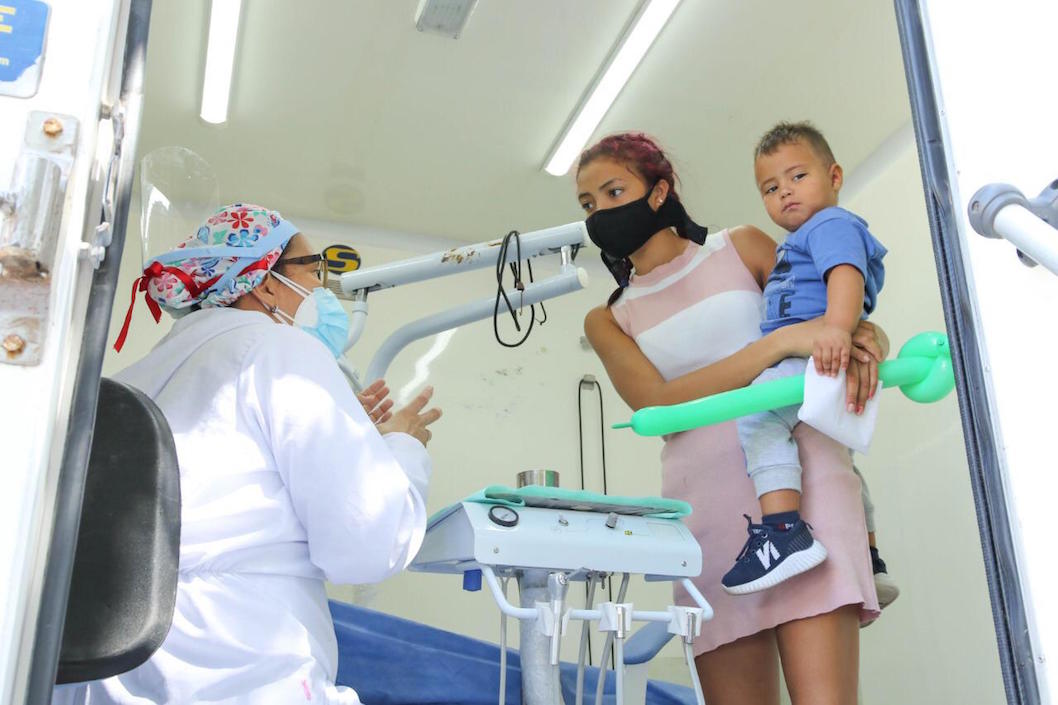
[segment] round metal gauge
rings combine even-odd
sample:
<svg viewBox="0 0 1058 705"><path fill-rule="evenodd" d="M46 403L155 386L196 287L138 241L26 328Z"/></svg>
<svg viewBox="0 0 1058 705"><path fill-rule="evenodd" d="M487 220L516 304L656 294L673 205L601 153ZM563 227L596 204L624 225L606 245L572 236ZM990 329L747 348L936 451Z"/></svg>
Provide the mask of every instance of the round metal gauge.
<svg viewBox="0 0 1058 705"><path fill-rule="evenodd" d="M488 514L491 521L498 525L505 527L513 527L518 523L519 517L517 513L513 508L507 506L497 505L490 508Z"/></svg>

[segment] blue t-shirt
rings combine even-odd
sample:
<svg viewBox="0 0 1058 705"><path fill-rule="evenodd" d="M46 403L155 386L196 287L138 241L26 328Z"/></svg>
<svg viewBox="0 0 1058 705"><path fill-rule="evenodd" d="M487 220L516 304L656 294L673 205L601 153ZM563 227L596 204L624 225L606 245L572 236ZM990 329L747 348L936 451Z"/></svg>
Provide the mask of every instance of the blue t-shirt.
<svg viewBox="0 0 1058 705"><path fill-rule="evenodd" d="M783 326L817 318L825 314L827 305L826 275L835 266L846 264L856 267L864 277L864 316L873 311L884 280L883 258L888 250L869 233L866 221L840 207L828 207L816 213L799 228L789 234L777 249L776 265L768 279L764 290L765 314L760 330L765 334Z"/></svg>

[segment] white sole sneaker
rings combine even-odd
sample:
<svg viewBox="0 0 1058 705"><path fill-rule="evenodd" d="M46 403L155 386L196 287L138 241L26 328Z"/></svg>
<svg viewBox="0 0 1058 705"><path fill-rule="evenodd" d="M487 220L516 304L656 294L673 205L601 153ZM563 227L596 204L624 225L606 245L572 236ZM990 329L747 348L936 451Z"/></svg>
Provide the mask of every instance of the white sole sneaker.
<svg viewBox="0 0 1058 705"><path fill-rule="evenodd" d="M873 575L879 604L879 609L884 609L897 599L900 594L900 589L890 576L886 573L876 573Z"/></svg>
<svg viewBox="0 0 1058 705"><path fill-rule="evenodd" d="M730 594L739 595L757 592L770 588L794 576L807 571L818 565L826 559L827 551L823 544L814 540L811 546L803 550L791 554L777 567L767 574L751 582L736 586L730 587L722 585L723 589Z"/></svg>

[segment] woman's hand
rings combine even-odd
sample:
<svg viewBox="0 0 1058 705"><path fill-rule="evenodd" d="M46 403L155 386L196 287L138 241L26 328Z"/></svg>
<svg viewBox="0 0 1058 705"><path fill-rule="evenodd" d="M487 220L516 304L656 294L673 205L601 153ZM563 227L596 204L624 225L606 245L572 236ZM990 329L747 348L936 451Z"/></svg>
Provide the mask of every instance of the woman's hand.
<svg viewBox="0 0 1058 705"><path fill-rule="evenodd" d="M861 321L852 337L853 347L853 359L859 364L850 366L847 372L847 408L849 412L861 414L866 401L873 398L877 390L878 382L878 365L887 357L889 350L889 339L881 328L867 321Z"/></svg>
<svg viewBox="0 0 1058 705"><path fill-rule="evenodd" d="M387 422L392 416L390 410L394 403L392 399L387 399L390 390L382 379L376 381L356 395L368 416L376 425Z"/></svg>
<svg viewBox="0 0 1058 705"><path fill-rule="evenodd" d="M852 359L846 372L847 396L846 394L847 411L851 413L862 414L866 402L873 397L877 390L878 374L878 362L872 357L868 356L868 362L861 362L857 359Z"/></svg>
<svg viewBox="0 0 1058 705"><path fill-rule="evenodd" d="M853 357L864 363L869 362L868 358L873 358L878 364L887 358L889 350L889 339L882 329L869 321L861 320L852 336L853 352Z"/></svg>
<svg viewBox="0 0 1058 705"><path fill-rule="evenodd" d="M437 407L422 411L433 395L433 387L427 387L414 399L410 403L393 414L388 421L377 424L378 431L383 434L397 432L407 433L417 439L425 446L432 437L432 432L426 427L439 419L443 413Z"/></svg>
<svg viewBox="0 0 1058 705"><path fill-rule="evenodd" d="M861 321L852 336L851 360L847 372L847 405L850 412L861 413L867 400L872 399L877 390L878 378L878 364L886 359L889 351L889 339L880 327L868 321ZM787 356L807 357L813 353L814 341L824 326L824 320L820 317L812 320L782 327L767 337L779 336L780 346Z"/></svg>

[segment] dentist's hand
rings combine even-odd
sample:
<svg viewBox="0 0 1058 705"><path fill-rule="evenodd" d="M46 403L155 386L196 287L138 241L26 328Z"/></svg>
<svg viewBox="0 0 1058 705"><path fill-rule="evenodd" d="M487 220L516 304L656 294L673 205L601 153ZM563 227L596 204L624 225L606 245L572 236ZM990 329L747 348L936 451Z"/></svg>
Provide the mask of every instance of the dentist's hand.
<svg viewBox="0 0 1058 705"><path fill-rule="evenodd" d="M432 437L432 433L427 427L439 419L443 413L437 408L433 408L423 411L433 394L433 387L427 387L407 405L394 413L388 421L377 424L378 431L383 434L395 432L401 432L409 434L418 440L425 446Z"/></svg>
<svg viewBox="0 0 1058 705"><path fill-rule="evenodd" d="M392 399L388 399L389 389L382 379L376 381L356 395L368 416L376 425L387 422L392 416L390 410L394 403Z"/></svg>

